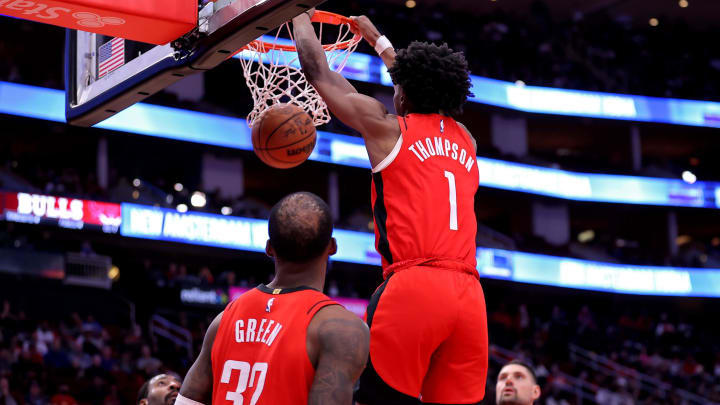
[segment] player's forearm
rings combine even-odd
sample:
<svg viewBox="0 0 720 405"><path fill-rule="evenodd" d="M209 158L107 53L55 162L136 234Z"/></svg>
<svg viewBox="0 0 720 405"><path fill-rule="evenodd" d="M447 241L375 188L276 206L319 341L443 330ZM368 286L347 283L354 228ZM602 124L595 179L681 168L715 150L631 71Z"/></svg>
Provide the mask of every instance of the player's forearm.
<svg viewBox="0 0 720 405"><path fill-rule="evenodd" d="M312 387L308 399L308 405L352 405L353 382L347 381L345 376L340 375L333 373L327 373L319 378L316 376L315 382ZM345 380L341 383L337 380Z"/></svg>
<svg viewBox="0 0 720 405"><path fill-rule="evenodd" d="M388 69L393 65L396 57L396 53L394 49L392 48L388 48L380 54L380 56L383 61L383 62Z"/></svg>
<svg viewBox="0 0 720 405"><path fill-rule="evenodd" d="M304 74L306 78L310 83L331 72L329 68L325 54L321 44L316 35L307 13L303 13L293 19L293 29L300 62Z"/></svg>

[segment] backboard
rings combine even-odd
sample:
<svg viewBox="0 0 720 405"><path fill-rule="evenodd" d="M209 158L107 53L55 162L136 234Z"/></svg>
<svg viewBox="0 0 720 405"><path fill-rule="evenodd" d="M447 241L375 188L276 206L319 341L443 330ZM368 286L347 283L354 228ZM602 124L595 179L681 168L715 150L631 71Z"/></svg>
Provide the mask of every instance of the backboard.
<svg viewBox="0 0 720 405"><path fill-rule="evenodd" d="M180 38L165 45L155 45L125 40L77 30L67 30L65 56L66 108L66 121L72 125L91 126L161 90L189 75L215 67L253 40L325 0L218 0L199 5L198 24L194 30Z"/></svg>

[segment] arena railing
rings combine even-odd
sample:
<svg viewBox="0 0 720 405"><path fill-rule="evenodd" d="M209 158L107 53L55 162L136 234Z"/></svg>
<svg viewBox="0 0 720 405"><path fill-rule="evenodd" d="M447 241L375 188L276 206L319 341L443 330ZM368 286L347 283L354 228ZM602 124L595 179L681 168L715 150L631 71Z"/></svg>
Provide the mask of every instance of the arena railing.
<svg viewBox="0 0 720 405"><path fill-rule="evenodd" d="M612 360L607 357L573 344L569 344L571 361L581 363L588 367L609 377L616 377L620 375L640 381L640 388L648 394L654 394L660 391L668 398L671 394L675 394L684 400L684 403L691 405L717 405L719 404L699 395L677 387L641 372L636 369L622 365Z"/></svg>
<svg viewBox="0 0 720 405"><path fill-rule="evenodd" d="M157 343L158 336L169 340L181 347L185 348L188 354L188 358L194 358L193 342L191 332L185 328L172 322L161 316L156 314L151 317L148 330L150 336L154 343Z"/></svg>

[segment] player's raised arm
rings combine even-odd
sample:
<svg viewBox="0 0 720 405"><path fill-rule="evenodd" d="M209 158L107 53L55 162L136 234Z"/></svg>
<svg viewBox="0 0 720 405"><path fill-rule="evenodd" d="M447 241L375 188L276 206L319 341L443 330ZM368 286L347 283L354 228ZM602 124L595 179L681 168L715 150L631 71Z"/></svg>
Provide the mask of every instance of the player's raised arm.
<svg viewBox="0 0 720 405"><path fill-rule="evenodd" d="M317 362L315 375L308 399L308 405L335 404L352 405L353 388L360 375L365 367L368 357L369 345L369 330L366 324L355 315L339 306L335 305L324 308L315 315L308 328L309 339L317 348Z"/></svg>
<svg viewBox="0 0 720 405"><path fill-rule="evenodd" d="M301 66L306 79L311 83L326 103L331 112L344 123L360 132L366 139L379 136L395 130L399 135L399 130L396 118L389 115L383 104L373 98L361 94L343 77L328 67L326 56L311 24L309 13L303 13L293 19L293 29Z"/></svg>
<svg viewBox="0 0 720 405"><path fill-rule="evenodd" d="M395 50L390 42L385 36L380 34L379 30L375 26L368 17L363 15L361 16L352 16L350 17L355 24L351 28L353 32L363 37L367 41L369 45L373 47L381 58L388 69L392 66L395 60L396 54Z"/></svg>
<svg viewBox="0 0 720 405"><path fill-rule="evenodd" d="M177 405L194 405L211 404L212 400L213 380L211 354L214 341L224 312L220 312L210 325L205 335L201 351L195 362L189 370L183 383L175 403Z"/></svg>

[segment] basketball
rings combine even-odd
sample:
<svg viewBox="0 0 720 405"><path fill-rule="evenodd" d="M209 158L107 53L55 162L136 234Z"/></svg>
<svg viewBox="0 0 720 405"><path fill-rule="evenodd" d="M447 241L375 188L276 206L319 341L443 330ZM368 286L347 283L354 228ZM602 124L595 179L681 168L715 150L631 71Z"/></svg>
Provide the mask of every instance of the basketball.
<svg viewBox="0 0 720 405"><path fill-rule="evenodd" d="M309 157L315 147L316 139L316 131L311 118L301 107L293 104L278 104L268 109L254 124L252 130L252 142L255 153L263 162L272 167L282 169L291 168L299 165Z"/></svg>

